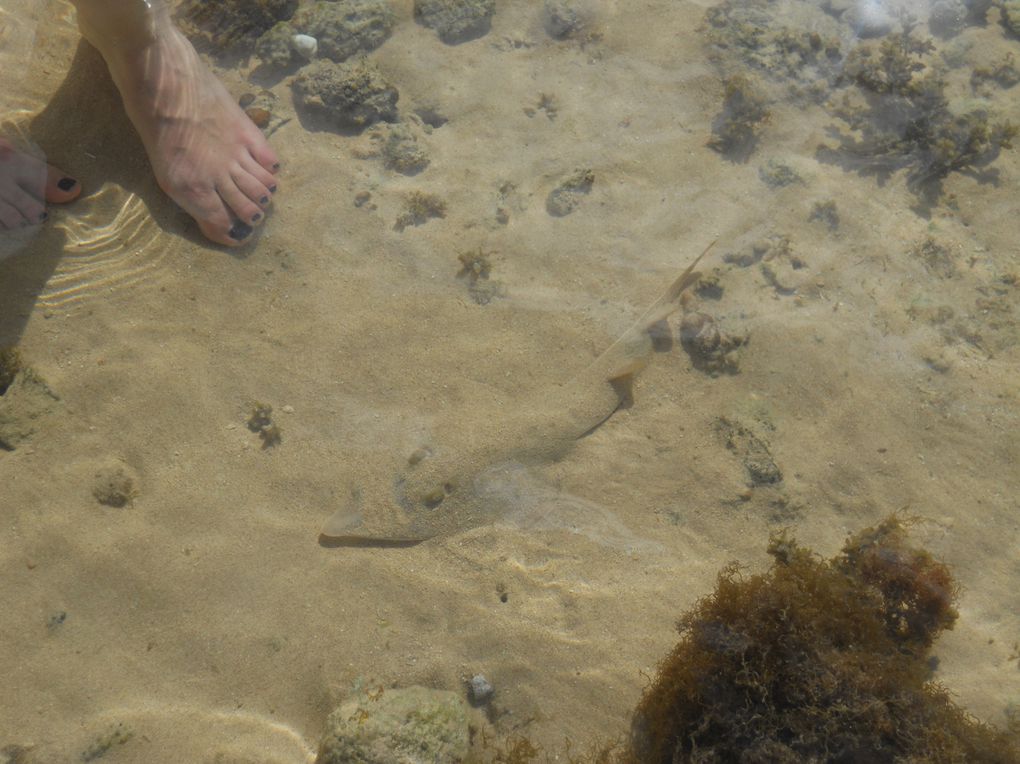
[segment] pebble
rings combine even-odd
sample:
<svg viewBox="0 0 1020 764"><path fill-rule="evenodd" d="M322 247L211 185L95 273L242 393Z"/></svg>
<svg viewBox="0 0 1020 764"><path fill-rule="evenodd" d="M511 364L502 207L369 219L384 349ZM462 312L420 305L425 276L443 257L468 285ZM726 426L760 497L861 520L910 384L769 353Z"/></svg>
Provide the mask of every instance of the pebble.
<svg viewBox="0 0 1020 764"><path fill-rule="evenodd" d="M315 55L318 49L318 42L316 38L309 35L301 34L295 34L291 39L293 48L295 52L307 60L311 60Z"/></svg>
<svg viewBox="0 0 1020 764"><path fill-rule="evenodd" d="M469 685L469 701L475 706L479 706L487 704L491 699L494 693L494 688L484 675L478 674L471 678Z"/></svg>
<svg viewBox="0 0 1020 764"><path fill-rule="evenodd" d="M246 114L257 127L264 128L268 126L271 118L271 112L267 109L259 107L250 107L244 110Z"/></svg>

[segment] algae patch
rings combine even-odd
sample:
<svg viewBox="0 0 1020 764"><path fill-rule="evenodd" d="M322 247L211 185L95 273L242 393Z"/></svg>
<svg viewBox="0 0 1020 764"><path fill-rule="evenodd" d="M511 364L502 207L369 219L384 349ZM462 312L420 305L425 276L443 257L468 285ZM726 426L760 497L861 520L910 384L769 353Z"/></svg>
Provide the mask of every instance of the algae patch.
<svg viewBox="0 0 1020 764"><path fill-rule="evenodd" d="M17 348L10 347L0 350L0 449L12 451L35 434L44 418L53 412L60 399L31 367L25 366Z"/></svg>

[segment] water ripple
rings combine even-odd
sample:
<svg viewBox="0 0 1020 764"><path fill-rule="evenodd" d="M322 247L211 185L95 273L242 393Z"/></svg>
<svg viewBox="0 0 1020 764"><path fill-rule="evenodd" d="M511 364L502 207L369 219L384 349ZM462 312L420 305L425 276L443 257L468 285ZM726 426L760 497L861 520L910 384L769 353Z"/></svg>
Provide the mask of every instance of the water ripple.
<svg viewBox="0 0 1020 764"><path fill-rule="evenodd" d="M65 252L39 300L40 304L52 310L79 302L102 290L137 288L142 284L152 287L158 279L153 279L153 272L158 270L167 249L158 245L160 231L141 198L114 185L109 185L87 200L90 208L87 214L59 214L53 222L66 236Z"/></svg>

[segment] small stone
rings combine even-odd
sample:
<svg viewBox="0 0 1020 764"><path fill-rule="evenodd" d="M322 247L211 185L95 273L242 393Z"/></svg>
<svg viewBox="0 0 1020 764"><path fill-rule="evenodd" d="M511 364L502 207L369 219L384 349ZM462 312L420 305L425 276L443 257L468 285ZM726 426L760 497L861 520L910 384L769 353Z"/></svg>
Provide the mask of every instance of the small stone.
<svg viewBox="0 0 1020 764"><path fill-rule="evenodd" d="M292 47L297 54L306 60L311 60L316 54L318 47L318 41L314 37L304 34L294 34L291 39Z"/></svg>
<svg viewBox="0 0 1020 764"><path fill-rule="evenodd" d="M271 116L271 112L265 108L255 107L250 107L244 110L246 114L257 127L264 128L268 126Z"/></svg>
<svg viewBox="0 0 1020 764"><path fill-rule="evenodd" d="M495 691L491 683L481 674L477 674L470 679L468 691L469 702L476 707L485 705L490 701Z"/></svg>

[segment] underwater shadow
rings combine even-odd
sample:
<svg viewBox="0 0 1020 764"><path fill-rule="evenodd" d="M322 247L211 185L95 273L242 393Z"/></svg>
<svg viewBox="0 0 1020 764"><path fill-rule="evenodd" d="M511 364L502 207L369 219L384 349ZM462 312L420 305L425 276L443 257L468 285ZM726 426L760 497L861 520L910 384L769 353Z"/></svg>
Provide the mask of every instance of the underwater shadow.
<svg viewBox="0 0 1020 764"><path fill-rule="evenodd" d="M331 549L340 548L407 548L417 546L423 542L419 540L399 540L373 539L354 537L336 537L320 534L318 541L320 547Z"/></svg>

